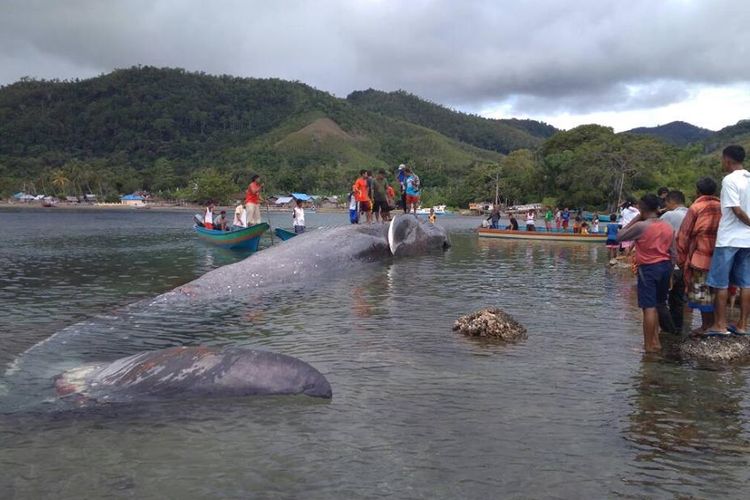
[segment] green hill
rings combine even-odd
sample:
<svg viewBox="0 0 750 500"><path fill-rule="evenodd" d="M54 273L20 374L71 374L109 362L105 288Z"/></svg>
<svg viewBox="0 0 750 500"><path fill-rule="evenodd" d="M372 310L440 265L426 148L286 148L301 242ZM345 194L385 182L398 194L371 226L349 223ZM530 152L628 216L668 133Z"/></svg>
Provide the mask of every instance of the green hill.
<svg viewBox="0 0 750 500"><path fill-rule="evenodd" d="M456 140L482 148L506 154L513 150L536 147L545 139L552 136L558 130L550 125L532 120L506 119L502 120L490 119L455 111L403 91L389 93L369 89L351 93L346 99L358 107L393 118L428 127Z"/></svg>
<svg viewBox="0 0 750 500"><path fill-rule="evenodd" d="M136 189L171 190L185 186L204 169L228 177L241 187L254 171L262 174L272 190L346 191L359 168L393 168L404 161L417 167L426 186L439 184L477 164L498 162L500 155L448 137L426 127L374 113L299 82L206 75L177 69L139 67L115 71L89 80L61 81L24 80L0 89L0 189L6 192L17 189L63 193L90 190L107 195Z"/></svg>
<svg viewBox="0 0 750 500"><path fill-rule="evenodd" d="M626 133L638 135L645 135L661 139L668 143L678 146L685 146L689 144L701 142L715 133L710 130L698 127L689 123L677 121L666 124L655 127L640 127L627 131Z"/></svg>

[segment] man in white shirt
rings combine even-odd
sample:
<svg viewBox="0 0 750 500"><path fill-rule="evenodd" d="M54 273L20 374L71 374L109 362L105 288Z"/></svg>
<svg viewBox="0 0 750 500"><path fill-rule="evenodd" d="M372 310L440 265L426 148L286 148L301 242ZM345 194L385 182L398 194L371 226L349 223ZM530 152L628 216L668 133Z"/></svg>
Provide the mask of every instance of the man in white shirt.
<svg viewBox="0 0 750 500"><path fill-rule="evenodd" d="M720 199L722 214L717 233L716 247L712 258L710 270L706 281L708 285L715 289L715 313L714 325L708 330L707 335L729 335L726 311L729 285L734 285L741 289L741 299L740 318L733 330L739 334L747 333L747 322L750 309L750 215L750 172L744 169L745 150L740 146L733 145L725 148L722 153L722 167L727 174L723 179Z"/></svg>

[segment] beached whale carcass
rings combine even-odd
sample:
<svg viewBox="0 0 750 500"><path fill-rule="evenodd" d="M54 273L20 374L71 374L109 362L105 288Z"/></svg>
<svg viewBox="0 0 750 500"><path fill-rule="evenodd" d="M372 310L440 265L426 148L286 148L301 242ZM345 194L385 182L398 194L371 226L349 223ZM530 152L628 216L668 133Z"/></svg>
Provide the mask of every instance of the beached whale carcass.
<svg viewBox="0 0 750 500"><path fill-rule="evenodd" d="M177 297L196 298L245 294L266 286L301 282L309 278L338 272L359 265L363 262L371 262L394 257L413 256L442 251L451 245L446 232L442 227L423 221L412 215L397 215L390 224L353 225L324 228L302 234L283 243L270 247L239 262L216 269L187 284L177 288L158 297L157 301L178 300Z"/></svg>
<svg viewBox="0 0 750 500"><path fill-rule="evenodd" d="M64 398L75 397L81 403L124 403L163 399L186 399L202 397L234 397L272 395L304 395L323 398L332 398L332 390L328 381L320 372L305 362L290 356L270 352L238 348L198 347L175 347L141 353L116 360L110 363L90 364L64 372L55 378L55 387L58 395Z"/></svg>

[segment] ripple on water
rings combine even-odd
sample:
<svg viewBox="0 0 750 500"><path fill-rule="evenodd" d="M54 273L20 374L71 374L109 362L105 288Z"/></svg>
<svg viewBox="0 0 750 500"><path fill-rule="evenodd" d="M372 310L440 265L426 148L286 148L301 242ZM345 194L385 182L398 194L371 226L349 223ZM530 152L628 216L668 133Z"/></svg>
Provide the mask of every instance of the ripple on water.
<svg viewBox="0 0 750 500"><path fill-rule="evenodd" d="M68 325L67 331L24 356L28 394L40 399L49 394L49 374L69 364L121 357L141 350L195 344L236 345L273 350L305 359L323 372L334 386L334 400L324 403L306 398L190 401L57 414L39 413L0 417L4 448L0 466L13 473L0 481L22 496L156 496L166 491L180 497L235 496L375 497L380 496L448 498L496 495L523 497L740 497L748 478L748 397L747 370L703 371L679 364L643 361L640 352L640 324L631 275L605 269L606 249L583 245L561 245L477 240L460 218L450 222L454 247L443 256L399 260L301 286L267 290L243 299L191 306L116 306L153 295L221 263L220 258L193 244L189 234L153 232L130 253L119 248L142 229L135 223L109 240L117 251L108 250L108 237L81 234L69 251L20 243L0 247L3 278L12 277L13 288L0 290L0 298L17 306L14 318L28 325ZM528 327L529 339L516 345L481 342L451 332L456 317L491 304L505 309ZM149 214L160 227L182 224L181 216ZM41 305L51 312L46 323L28 319ZM0 339L10 349L27 328ZM0 324L11 324L10 316L0 316Z"/></svg>

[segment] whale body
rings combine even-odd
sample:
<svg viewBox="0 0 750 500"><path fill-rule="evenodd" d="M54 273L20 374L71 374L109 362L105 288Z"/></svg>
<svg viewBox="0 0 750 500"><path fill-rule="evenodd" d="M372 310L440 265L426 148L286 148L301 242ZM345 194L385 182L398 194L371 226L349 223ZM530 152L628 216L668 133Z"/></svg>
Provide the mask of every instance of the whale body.
<svg viewBox="0 0 750 500"><path fill-rule="evenodd" d="M412 215L398 215L388 224L353 225L319 229L301 234L287 241L270 247L239 262L213 270L190 282L158 297L156 302L219 296L247 294L267 286L297 283L316 276L326 275L355 267L364 262L372 262L389 258L421 255L442 251L450 246L450 241L446 232L442 227L422 221Z"/></svg>
<svg viewBox="0 0 750 500"><path fill-rule="evenodd" d="M58 396L65 398L74 397L81 403L123 403L163 399L185 399L201 397L232 397L274 395L304 395L322 398L332 398L332 390L328 381L320 372L305 362L293 357L271 352L232 347L224 348L198 346L194 347L175 347L135 354L109 363L89 364L65 372L56 377L55 386Z"/></svg>

